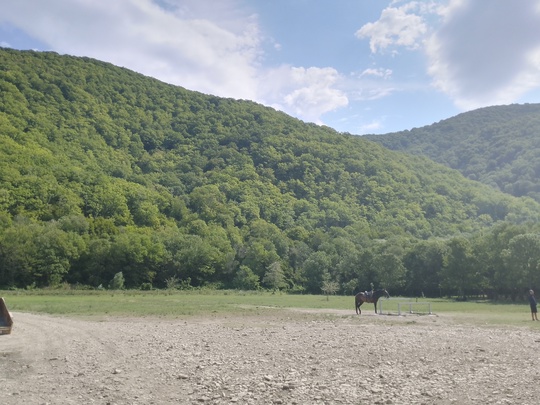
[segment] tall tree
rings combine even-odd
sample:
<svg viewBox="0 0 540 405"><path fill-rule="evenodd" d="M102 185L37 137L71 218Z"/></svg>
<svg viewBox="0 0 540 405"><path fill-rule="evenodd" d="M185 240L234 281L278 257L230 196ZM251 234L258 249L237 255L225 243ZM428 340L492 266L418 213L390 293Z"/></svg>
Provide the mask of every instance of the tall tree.
<svg viewBox="0 0 540 405"><path fill-rule="evenodd" d="M508 249L504 251L505 263L509 271L509 275L513 283L514 291L520 291L535 287L540 287L540 234L533 234L529 233L515 236L509 241Z"/></svg>

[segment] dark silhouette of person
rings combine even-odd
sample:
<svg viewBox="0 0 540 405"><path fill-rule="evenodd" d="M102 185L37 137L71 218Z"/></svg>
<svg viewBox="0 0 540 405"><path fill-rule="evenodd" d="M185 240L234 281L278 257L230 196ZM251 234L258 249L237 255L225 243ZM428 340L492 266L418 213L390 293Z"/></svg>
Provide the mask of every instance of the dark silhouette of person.
<svg viewBox="0 0 540 405"><path fill-rule="evenodd" d="M534 292L531 288L531 290L529 290L529 297L528 297L531 310L531 314L533 322L534 320L538 321L537 314L537 301L534 294Z"/></svg>

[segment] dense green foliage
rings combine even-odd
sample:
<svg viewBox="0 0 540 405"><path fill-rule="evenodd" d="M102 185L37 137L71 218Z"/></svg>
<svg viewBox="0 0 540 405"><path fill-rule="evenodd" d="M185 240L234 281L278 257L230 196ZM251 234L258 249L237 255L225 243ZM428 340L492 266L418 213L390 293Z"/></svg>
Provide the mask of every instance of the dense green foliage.
<svg viewBox="0 0 540 405"><path fill-rule="evenodd" d="M225 99L192 92L95 60L45 53L0 49L0 287L54 286L65 282L95 287L121 284L128 288L214 285L219 287L283 289L320 293L323 283L337 282L341 292L349 294L372 283L399 291L419 293L494 291L505 293L539 282L533 278L536 262L523 263L512 260L524 246L534 244L537 230L526 224L539 220L540 205L529 198L517 199L462 177L460 173L428 160L389 151L371 141L300 121L255 103ZM515 272L510 274L502 263L512 265Z"/></svg>
<svg viewBox="0 0 540 405"><path fill-rule="evenodd" d="M368 136L367 138L380 143L390 149L426 156L435 161L457 170L470 179L476 180L509 194L516 196L528 196L540 202L540 104L527 104L489 107L465 113L429 126L381 136Z"/></svg>

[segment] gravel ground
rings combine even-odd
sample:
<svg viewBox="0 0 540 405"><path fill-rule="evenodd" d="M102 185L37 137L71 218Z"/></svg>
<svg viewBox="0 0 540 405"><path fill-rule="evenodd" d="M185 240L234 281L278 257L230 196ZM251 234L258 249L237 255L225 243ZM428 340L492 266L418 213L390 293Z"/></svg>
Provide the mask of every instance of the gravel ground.
<svg viewBox="0 0 540 405"><path fill-rule="evenodd" d="M540 324L511 329L465 325L443 316L394 316L369 314L365 310L361 316L352 315L350 311L314 312L302 311L265 311L259 316L200 317L180 319L117 319L86 320L12 312L14 326L11 334L0 336L0 404L104 404L363 404L540 404L540 369L537 358L540 341Z"/></svg>

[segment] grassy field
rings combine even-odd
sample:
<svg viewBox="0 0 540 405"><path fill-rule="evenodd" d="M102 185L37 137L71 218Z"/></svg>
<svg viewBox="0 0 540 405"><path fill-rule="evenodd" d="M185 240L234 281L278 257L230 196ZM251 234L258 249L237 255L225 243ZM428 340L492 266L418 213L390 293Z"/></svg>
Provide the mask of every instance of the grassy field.
<svg viewBox="0 0 540 405"><path fill-rule="evenodd" d="M307 309L327 309L350 310L351 316L355 315L354 298L349 296L294 295L263 292L215 291L95 291L34 290L30 291L0 291L0 296L4 297L6 304L11 312L28 312L61 315L98 317L103 316L124 316L183 317L226 314L235 315L256 315L271 311L294 308ZM529 306L524 302L513 304L469 301L464 303L445 299L411 299L404 297L393 297L389 300L383 299L383 314L397 315L398 303L414 302L411 308L415 313L427 313L429 302L433 314L450 316L454 319L463 322L481 324L523 325L530 321ZM365 304L361 307L364 313L373 313L373 304ZM402 313L407 314L410 307L402 305Z"/></svg>
<svg viewBox="0 0 540 405"><path fill-rule="evenodd" d="M217 291L135 291L104 291L78 292L64 291L0 292L0 296L4 297L11 311L21 311L54 314L77 315L146 316L187 316L220 313L248 313L268 309L303 308L315 308L350 309L354 313L354 301L353 297L333 296L328 298L318 295L295 295L261 292Z"/></svg>

